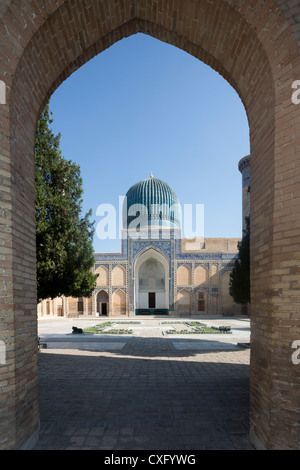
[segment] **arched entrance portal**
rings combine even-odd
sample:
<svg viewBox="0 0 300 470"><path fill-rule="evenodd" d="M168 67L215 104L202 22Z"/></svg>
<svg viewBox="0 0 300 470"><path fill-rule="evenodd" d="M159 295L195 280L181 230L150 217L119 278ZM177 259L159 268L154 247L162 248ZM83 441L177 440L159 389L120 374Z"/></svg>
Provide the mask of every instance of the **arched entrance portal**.
<svg viewBox="0 0 300 470"><path fill-rule="evenodd" d="M101 290L97 295L97 313L100 317L100 315L104 315L104 316L108 315L109 309L109 296L107 292L103 290Z"/></svg>
<svg viewBox="0 0 300 470"><path fill-rule="evenodd" d="M136 262L135 269L135 312L137 315L144 314L167 314L169 309L169 264L165 257L155 249L151 248L140 255Z"/></svg>
<svg viewBox="0 0 300 470"><path fill-rule="evenodd" d="M299 243L300 197L299 146L300 124L298 103L292 100L292 84L300 78L300 36L298 6L294 0L259 2L220 0L187 0L183 2L179 0L87 0L80 2L61 0L54 2L23 2L20 9L18 0L5 0L1 8L2 31L0 69L6 92L1 98L0 112L2 131L0 144L1 243L1 327L6 346L7 360L0 370L1 401L8 406L0 411L1 449L29 447L37 438L39 429L37 336L36 287L34 187L34 138L37 120L44 105L55 89L79 67L120 39L138 32L149 34L184 50L217 70L235 89L243 101L249 119L251 146L251 377L250 383L251 411L251 437L256 446L269 449L284 448L299 449L300 422L298 364L292 361L293 345L299 338L300 317L299 308L299 270L300 262Z"/></svg>

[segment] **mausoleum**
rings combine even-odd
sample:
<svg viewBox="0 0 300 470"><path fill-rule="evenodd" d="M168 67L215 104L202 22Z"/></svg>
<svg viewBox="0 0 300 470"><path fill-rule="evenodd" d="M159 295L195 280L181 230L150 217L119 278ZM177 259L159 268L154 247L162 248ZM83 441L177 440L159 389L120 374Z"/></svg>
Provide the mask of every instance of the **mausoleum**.
<svg viewBox="0 0 300 470"><path fill-rule="evenodd" d="M193 239L182 238L182 215L180 203L175 192L166 182L152 175L148 178L140 181L130 187L124 200L123 211L123 227L120 253L95 253L94 273L98 274L96 289L90 298L67 298L63 297L42 301L37 308L40 316L48 315L73 317L88 316L92 317L101 316L168 315L177 316L212 314L232 315L242 313L239 305L235 304L229 293L230 274L234 265L238 250L237 245L241 238L207 238L197 237ZM243 218L249 212L250 158L246 156L238 165L243 176Z"/></svg>

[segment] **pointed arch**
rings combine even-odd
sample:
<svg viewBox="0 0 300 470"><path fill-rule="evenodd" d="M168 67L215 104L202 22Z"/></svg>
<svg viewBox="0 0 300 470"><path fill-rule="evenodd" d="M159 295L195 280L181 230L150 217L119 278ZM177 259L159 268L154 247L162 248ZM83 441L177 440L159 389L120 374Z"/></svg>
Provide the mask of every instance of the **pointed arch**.
<svg viewBox="0 0 300 470"><path fill-rule="evenodd" d="M229 292L230 286L230 271L227 272L221 276L221 295L222 313L230 314L234 315L240 312L240 308L239 307L234 301Z"/></svg>
<svg viewBox="0 0 300 470"><path fill-rule="evenodd" d="M189 265L184 264L184 265L179 266L177 270L177 285L180 286L188 286L192 284L192 272L191 267L187 266Z"/></svg>
<svg viewBox="0 0 300 470"><path fill-rule="evenodd" d="M159 258L163 259L165 264L169 265L169 260L167 255L161 250L156 246L155 246L150 245L140 251L136 256L134 260L134 266L141 263L143 259L146 259L152 253L153 255L157 255Z"/></svg>
<svg viewBox="0 0 300 470"><path fill-rule="evenodd" d="M177 311L179 315L182 314L191 314L192 300L192 296L190 292L186 289L182 289L178 292L177 297Z"/></svg>
<svg viewBox="0 0 300 470"><path fill-rule="evenodd" d="M96 295L96 310L98 315L108 315L109 309L109 294L105 289L101 289Z"/></svg>
<svg viewBox="0 0 300 470"><path fill-rule="evenodd" d="M126 296L125 292L121 289L117 289L112 295L112 315L117 315L115 316L122 315L126 315Z"/></svg>
<svg viewBox="0 0 300 470"><path fill-rule="evenodd" d="M208 292L204 289L200 289L195 292L195 312L198 313L207 313L209 310L209 296Z"/></svg>
<svg viewBox="0 0 300 470"><path fill-rule="evenodd" d="M112 285L113 287L120 286L125 286L126 284L126 271L123 266L119 265L115 267L114 267L112 271Z"/></svg>
<svg viewBox="0 0 300 470"><path fill-rule="evenodd" d="M95 270L95 274L98 274L97 283L97 287L100 287L109 286L109 273L108 269L104 266L100 266Z"/></svg>
<svg viewBox="0 0 300 470"><path fill-rule="evenodd" d="M200 265L196 267L194 273L194 285L197 286L204 285L208 285L209 283L209 271L207 267L203 265Z"/></svg>
<svg viewBox="0 0 300 470"><path fill-rule="evenodd" d="M142 251L136 259L134 265L134 273L135 295L134 302L136 313L141 309L156 309L165 311L169 309L169 273L170 269L169 262L165 255L155 248L150 246L146 250Z"/></svg>
<svg viewBox="0 0 300 470"><path fill-rule="evenodd" d="M291 327L288 335L274 335L272 331L278 327L278 316L290 321L289 303L293 308L298 295L299 254L297 250L299 235L296 230L299 219L299 196L295 190L299 185L299 172L290 170L298 167L299 156L297 135L300 131L299 110L291 100L291 86L300 73L298 3L291 0L284 1L252 2L216 0L210 1L141 0L137 2L86 0L82 2L60 0L50 2L26 2L26 8L20 8L18 0L4 0L2 11L2 23L8 33L3 36L2 68L5 72L7 108L2 107L3 137L1 142L2 170L1 188L7 214L1 236L5 248L4 261L9 268L5 276L5 284L16 287L12 290L1 290L10 305L4 327L14 325L13 334L9 337L8 358L11 363L9 379L9 393L17 405L20 396L25 397L26 409L14 405L9 418L10 428L3 445L8 448L19 447L31 439L35 439L39 429L38 396L38 358L36 342L30 333L36 313L35 264L34 177L33 144L37 119L43 107L55 89L79 67L117 41L137 32L142 32L181 48L214 68L233 86L243 101L249 118L252 160L251 239L251 256L252 316L260 319L252 325L255 340L251 347L251 422L252 440L267 448L299 446L299 432L291 433L288 410L283 413L287 383L290 387L289 404L295 411L294 422L300 422L296 377L289 355L278 354L297 338L297 331ZM28 374L24 376L22 365L15 353L25 343L28 354ZM288 270L293 279L286 285L284 274L278 282L275 271L284 273ZM285 369L285 381L278 382L276 372L279 366ZM25 322L16 322L22 305ZM19 273L26 259L26 277ZM279 403L274 404L274 386ZM283 302L279 305L277 301L279 291ZM274 351L278 352L274 368Z"/></svg>
<svg viewBox="0 0 300 470"><path fill-rule="evenodd" d="M108 302L109 300L109 295L107 291L103 289L101 290L99 290L96 295L97 299L97 301L99 301Z"/></svg>

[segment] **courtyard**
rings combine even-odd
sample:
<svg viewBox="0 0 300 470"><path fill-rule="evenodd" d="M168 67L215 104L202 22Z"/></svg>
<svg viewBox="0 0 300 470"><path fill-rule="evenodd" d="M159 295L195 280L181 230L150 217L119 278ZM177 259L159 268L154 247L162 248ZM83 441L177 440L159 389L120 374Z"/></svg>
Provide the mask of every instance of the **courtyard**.
<svg viewBox="0 0 300 470"><path fill-rule="evenodd" d="M250 350L247 346L250 339L250 320L245 317L204 317L194 320L211 327L230 326L231 330L229 334L211 333L197 333L189 323L191 319L173 319L169 317L136 317L128 319L115 318L101 330L101 334L72 335L72 326L84 329L108 322L106 318L88 319L45 318L39 320L38 331L40 342L48 346L39 352L40 400L40 438L34 450L112 450L116 451L137 450L252 450L249 438L249 374Z"/></svg>

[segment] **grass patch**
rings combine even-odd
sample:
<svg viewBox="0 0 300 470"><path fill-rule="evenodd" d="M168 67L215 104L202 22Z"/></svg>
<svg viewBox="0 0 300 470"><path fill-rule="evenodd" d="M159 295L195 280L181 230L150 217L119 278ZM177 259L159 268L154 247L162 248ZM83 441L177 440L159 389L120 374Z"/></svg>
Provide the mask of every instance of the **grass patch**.
<svg viewBox="0 0 300 470"><path fill-rule="evenodd" d="M197 334L226 334L231 333L231 331L227 332L221 331L216 327L209 327L202 323L200 322L193 321L189 322L185 322L184 325L192 327L192 330L188 329L184 329L179 331L175 330L170 330L166 331L166 334Z"/></svg>
<svg viewBox="0 0 300 470"><path fill-rule="evenodd" d="M116 325L116 322L104 322L100 324L93 327L88 328L84 329L84 334L108 335L111 334L119 335L124 334L132 334L132 330L124 329L118 329L106 330L105 332L105 328L115 325Z"/></svg>
<svg viewBox="0 0 300 470"><path fill-rule="evenodd" d="M141 322L137 321L116 321L117 324L141 324Z"/></svg>
<svg viewBox="0 0 300 470"><path fill-rule="evenodd" d="M120 329L114 329L116 330L111 330L105 331L99 334L104 334L121 335L125 334L127 335L131 335L133 333L132 330Z"/></svg>

